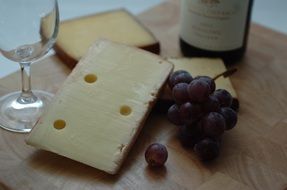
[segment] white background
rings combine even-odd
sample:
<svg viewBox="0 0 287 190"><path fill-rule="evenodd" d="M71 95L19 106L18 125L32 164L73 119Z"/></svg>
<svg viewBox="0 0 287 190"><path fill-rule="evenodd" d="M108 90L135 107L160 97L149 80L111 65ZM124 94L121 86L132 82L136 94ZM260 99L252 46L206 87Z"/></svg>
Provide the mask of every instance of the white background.
<svg viewBox="0 0 287 190"><path fill-rule="evenodd" d="M63 20L102 11L123 7L127 8L130 11L135 14L138 14L164 1L165 0L83 0L58 0L61 18ZM252 15L252 21L273 29L280 32L287 34L287 0L255 0ZM0 78L5 76L11 73L16 71L19 67L19 65L6 59L0 54ZM0 28L1 31L1 25Z"/></svg>

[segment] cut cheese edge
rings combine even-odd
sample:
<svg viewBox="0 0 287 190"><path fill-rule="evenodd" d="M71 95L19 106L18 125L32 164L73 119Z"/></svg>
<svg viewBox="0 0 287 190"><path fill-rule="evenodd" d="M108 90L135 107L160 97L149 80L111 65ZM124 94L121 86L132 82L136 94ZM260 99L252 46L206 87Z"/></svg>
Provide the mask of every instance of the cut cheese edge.
<svg viewBox="0 0 287 190"><path fill-rule="evenodd" d="M161 89L173 68L172 64L153 54L136 48L104 40L99 40L93 45L68 77L54 99L47 112L38 122L31 132L26 142L36 147L47 150L78 161L99 169L111 174L117 173L123 161L135 140Z"/></svg>
<svg viewBox="0 0 287 190"><path fill-rule="evenodd" d="M124 9L117 10L111 11L96 14L75 19L71 20L65 21L60 24L58 37L55 46L56 53L70 66L73 67L80 59L83 56L94 41L100 38L108 39L112 41L126 44L138 47L154 53L159 54L160 46L158 41L150 31L146 28L130 13Z"/></svg>
<svg viewBox="0 0 287 190"><path fill-rule="evenodd" d="M212 78L219 74L224 72L225 70L226 72L226 67L221 59L207 58L169 58L168 61L174 64L174 71L181 70L185 70L187 71L194 77L201 75L209 76ZM238 98L235 90L229 78L225 78L221 77L216 80L215 81L216 85L216 89L226 89L234 98ZM172 101L171 92L171 91L167 85L166 85L165 89L160 98L162 100Z"/></svg>

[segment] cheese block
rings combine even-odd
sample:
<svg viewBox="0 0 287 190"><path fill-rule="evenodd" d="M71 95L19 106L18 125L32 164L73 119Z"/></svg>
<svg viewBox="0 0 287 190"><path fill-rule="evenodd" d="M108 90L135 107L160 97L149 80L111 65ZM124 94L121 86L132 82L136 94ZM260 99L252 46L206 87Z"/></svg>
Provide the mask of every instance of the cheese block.
<svg viewBox="0 0 287 190"><path fill-rule="evenodd" d="M168 61L174 64L174 71L181 70L185 70L187 71L194 77L201 75L203 75L208 76L212 78L226 71L227 70L222 60L221 59L207 58L169 58ZM229 78L220 77L216 80L215 81L216 85L216 89L226 89L233 97L237 97L236 91L235 91Z"/></svg>
<svg viewBox="0 0 287 190"><path fill-rule="evenodd" d="M207 58L169 58L168 61L174 64L174 71L181 70L185 70L187 71L194 77L201 75L204 75L209 76L213 78L217 75L226 71L226 67L221 59ZM161 111L165 112L174 101L172 99L171 92L170 88L166 85L163 92L160 97L160 101L157 106L157 108ZM235 104L239 104L237 99L237 95L235 89L234 89L230 80L228 77L226 78L221 77L216 80L215 81L217 90L218 89L226 89L234 98Z"/></svg>
<svg viewBox="0 0 287 190"><path fill-rule="evenodd" d="M46 114L39 120L31 132L26 142L33 146L53 152L78 161L99 169L111 174L116 174L120 167L136 138L161 89L173 68L173 65L156 55L137 48L104 40L99 40L90 48L86 56L83 57L66 80L61 88L56 95Z"/></svg>
<svg viewBox="0 0 287 190"><path fill-rule="evenodd" d="M158 41L150 31L146 28L130 13L124 9L117 10L111 11L96 14L75 19L66 21L60 23L59 32L55 47L56 52L59 56L68 66L73 67L85 53L89 47L96 39L103 38L116 42L123 43L141 48L154 53L159 54L160 50L160 46Z"/></svg>

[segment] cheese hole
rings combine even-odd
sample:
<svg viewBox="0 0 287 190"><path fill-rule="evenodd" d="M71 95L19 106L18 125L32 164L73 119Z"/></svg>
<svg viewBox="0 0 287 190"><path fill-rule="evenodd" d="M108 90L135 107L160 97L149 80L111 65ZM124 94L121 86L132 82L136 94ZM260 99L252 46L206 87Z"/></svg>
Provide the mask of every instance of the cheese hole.
<svg viewBox="0 0 287 190"><path fill-rule="evenodd" d="M121 106L120 110L120 114L126 116L131 114L132 110L129 106L123 105L125 106Z"/></svg>
<svg viewBox="0 0 287 190"><path fill-rule="evenodd" d="M57 120L56 120L53 125L55 129L61 130L62 129L66 127L66 122L63 120L59 120L61 119Z"/></svg>
<svg viewBox="0 0 287 190"><path fill-rule="evenodd" d="M84 78L84 80L88 83L92 83L96 82L97 78L97 76L93 74L87 74Z"/></svg>

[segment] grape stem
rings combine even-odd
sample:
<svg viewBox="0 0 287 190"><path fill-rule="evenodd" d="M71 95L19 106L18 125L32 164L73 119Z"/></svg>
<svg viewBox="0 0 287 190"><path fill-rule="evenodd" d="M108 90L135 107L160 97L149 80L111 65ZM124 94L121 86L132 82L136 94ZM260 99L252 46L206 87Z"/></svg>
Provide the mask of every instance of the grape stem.
<svg viewBox="0 0 287 190"><path fill-rule="evenodd" d="M237 68L231 68L233 69L229 69L226 71L217 75L213 78L213 82L214 81L220 77L224 77L225 78L230 76L236 72L237 70Z"/></svg>

